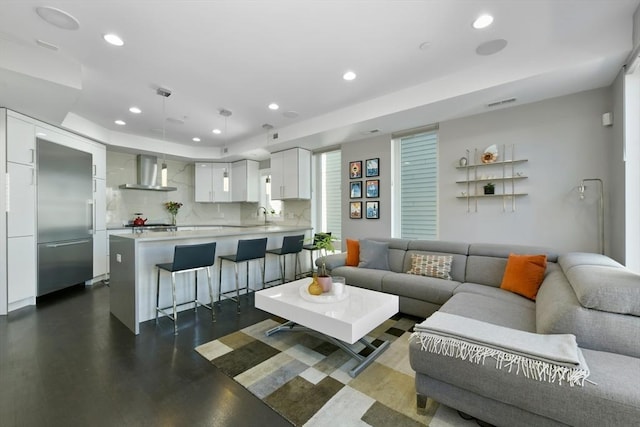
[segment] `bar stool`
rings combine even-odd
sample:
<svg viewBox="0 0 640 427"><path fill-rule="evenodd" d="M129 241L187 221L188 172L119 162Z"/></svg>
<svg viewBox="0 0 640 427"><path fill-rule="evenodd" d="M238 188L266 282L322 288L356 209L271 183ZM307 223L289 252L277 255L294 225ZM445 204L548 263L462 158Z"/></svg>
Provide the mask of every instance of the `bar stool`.
<svg viewBox="0 0 640 427"><path fill-rule="evenodd" d="M235 300L237 301L237 311L240 312L239 287L238 264L243 262L246 263L246 286L241 289L246 289L247 295L249 290L249 262L253 260L258 260L262 259L262 286L264 289L265 269L265 261L267 237L255 239L243 240L238 240L237 250L236 254L220 256L219 277L219 282L218 303L223 295L226 298L234 299L225 295L234 292L230 291L222 293L221 289L223 260L234 263L235 274Z"/></svg>
<svg viewBox="0 0 640 427"><path fill-rule="evenodd" d="M311 271L310 269L309 273L313 273L314 265L313 252L320 249L316 246L316 245L319 239L323 237L324 236L331 236L331 232L323 232L319 233L315 233L314 236L313 243L311 244L304 245L302 249L305 250L309 251L310 255L310 265Z"/></svg>
<svg viewBox="0 0 640 427"><path fill-rule="evenodd" d="M196 312L198 304L212 310L212 320L215 321L215 313L213 309L213 291L210 267L214 264L215 260L216 242L193 245L176 245L174 249L174 257L172 263L167 263L155 264L158 270L157 277L156 302L156 324L158 321L158 313L160 312L170 318L174 323L174 332L177 336L177 306L194 303ZM188 273L187 272L195 272L195 294L194 299L186 302L177 303L176 298L176 283L175 278L177 273ZM172 306L162 308L159 306L160 294L160 274L163 270L171 273L172 301ZM198 301L198 289L197 278L199 270L206 270L210 296L210 305ZM164 311L172 307L172 314Z"/></svg>
<svg viewBox="0 0 640 427"><path fill-rule="evenodd" d="M291 236L284 236L281 248L268 250L267 253L278 256L278 262L279 260L281 274L280 279L283 284L286 280L286 259L288 254L295 254L294 269L294 280L298 279L298 268L299 266L301 271L299 255L302 250L304 242L304 234ZM283 257L284 259L284 267L283 264Z"/></svg>

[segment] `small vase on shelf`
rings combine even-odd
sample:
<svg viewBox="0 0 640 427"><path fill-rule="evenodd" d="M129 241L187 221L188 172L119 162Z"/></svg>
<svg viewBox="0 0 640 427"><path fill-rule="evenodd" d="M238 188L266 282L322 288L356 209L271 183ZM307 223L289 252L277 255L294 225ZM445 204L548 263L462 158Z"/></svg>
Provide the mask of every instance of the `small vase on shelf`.
<svg viewBox="0 0 640 427"><path fill-rule="evenodd" d="M171 225L175 226L177 225L176 214L171 214Z"/></svg>

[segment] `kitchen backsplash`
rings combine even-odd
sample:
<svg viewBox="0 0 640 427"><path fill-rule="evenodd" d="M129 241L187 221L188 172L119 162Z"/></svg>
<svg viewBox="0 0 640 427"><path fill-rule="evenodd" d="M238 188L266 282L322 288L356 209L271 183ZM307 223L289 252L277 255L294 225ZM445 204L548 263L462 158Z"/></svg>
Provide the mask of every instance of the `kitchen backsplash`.
<svg viewBox="0 0 640 427"><path fill-rule="evenodd" d="M132 220L139 211L149 222L160 223L170 223L170 215L164 206L164 202L171 201L181 202L184 206L180 210L177 216L177 225L246 225L264 222L264 217L257 215L258 203L195 203L194 163L171 160L165 160L168 167L168 185L176 187L177 191L170 192L120 189L119 185L127 183L135 183L137 178L136 163L136 154L131 154L107 151L107 223L110 228L122 226ZM268 221L284 225L307 225L311 223L310 201L285 201L282 205L282 213L280 217L269 216ZM160 155L158 162L162 162Z"/></svg>

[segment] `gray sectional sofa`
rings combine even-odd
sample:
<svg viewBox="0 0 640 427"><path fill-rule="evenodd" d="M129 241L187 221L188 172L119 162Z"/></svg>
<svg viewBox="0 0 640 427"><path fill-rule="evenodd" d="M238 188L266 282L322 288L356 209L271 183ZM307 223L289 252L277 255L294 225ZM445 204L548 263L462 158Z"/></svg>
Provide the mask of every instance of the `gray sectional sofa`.
<svg viewBox="0 0 640 427"><path fill-rule="evenodd" d="M344 266L345 254L328 255L325 262L332 275L345 276L347 284L399 295L401 312L425 318L437 311L466 317L513 329L541 334L574 334L590 371L590 376L583 386L572 386L535 380L499 369L490 361L480 364L425 351L416 338L409 342L410 362L417 375L415 381L419 407L425 405L428 397L496 426L627 426L640 424L640 278L610 258L598 254L572 253L559 255L542 248L523 246L395 239L373 239L388 244L388 270ZM535 302L500 288L509 253L528 254L546 254L548 261L545 276ZM405 274L411 267L411 253L452 255L451 280Z"/></svg>

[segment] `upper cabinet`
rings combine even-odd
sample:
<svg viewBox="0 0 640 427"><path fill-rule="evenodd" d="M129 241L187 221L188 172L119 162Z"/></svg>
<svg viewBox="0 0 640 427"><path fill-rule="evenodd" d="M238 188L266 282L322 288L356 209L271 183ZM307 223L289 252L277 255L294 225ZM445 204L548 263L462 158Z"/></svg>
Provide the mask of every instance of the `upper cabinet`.
<svg viewBox="0 0 640 427"><path fill-rule="evenodd" d="M257 161L249 160L243 160L232 163L231 172L231 201L236 202L259 202L259 164Z"/></svg>
<svg viewBox="0 0 640 427"><path fill-rule="evenodd" d="M295 199L311 199L311 152L306 149L295 148L274 153L271 156L271 179L272 199L278 200Z"/></svg>
<svg viewBox="0 0 640 427"><path fill-rule="evenodd" d="M231 202L231 165L228 163L195 163L195 202Z"/></svg>
<svg viewBox="0 0 640 427"><path fill-rule="evenodd" d="M35 166L35 128L34 124L26 122L11 116L7 116L7 161L31 166Z"/></svg>

